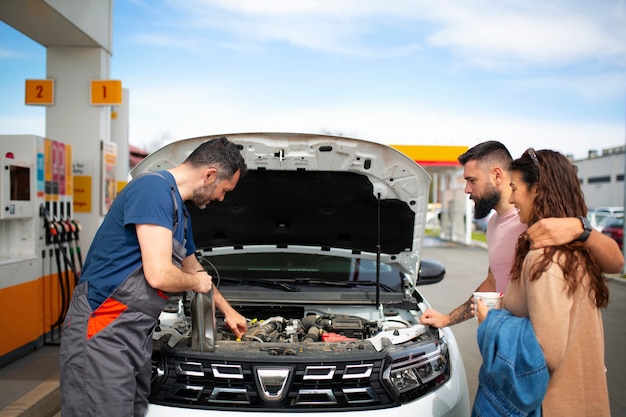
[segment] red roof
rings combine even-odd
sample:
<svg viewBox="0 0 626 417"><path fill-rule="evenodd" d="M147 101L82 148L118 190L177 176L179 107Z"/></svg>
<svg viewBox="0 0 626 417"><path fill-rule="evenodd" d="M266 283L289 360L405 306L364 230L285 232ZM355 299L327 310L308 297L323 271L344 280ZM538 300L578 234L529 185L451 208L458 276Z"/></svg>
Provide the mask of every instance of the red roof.
<svg viewBox="0 0 626 417"><path fill-rule="evenodd" d="M129 150L129 160L130 168L132 168L137 165L140 161L148 155L148 152L144 150L129 144L128 146Z"/></svg>

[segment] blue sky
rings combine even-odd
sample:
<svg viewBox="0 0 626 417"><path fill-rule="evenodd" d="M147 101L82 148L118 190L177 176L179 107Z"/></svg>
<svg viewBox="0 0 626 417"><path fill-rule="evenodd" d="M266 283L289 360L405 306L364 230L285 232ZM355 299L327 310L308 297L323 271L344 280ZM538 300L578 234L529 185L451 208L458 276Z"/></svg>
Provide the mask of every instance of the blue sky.
<svg viewBox="0 0 626 417"><path fill-rule="evenodd" d="M583 159L589 150L621 146L626 142L626 6L623 0L426 1L415 0L114 0L113 54L111 60L111 79L120 79L130 92L130 143L151 150L168 141L210 134L257 131L288 131L340 134L392 144L471 146L483 140L501 140L517 158L526 147L551 148ZM24 105L24 78L45 78L45 49L0 21L0 134L23 133L45 135L44 109Z"/></svg>

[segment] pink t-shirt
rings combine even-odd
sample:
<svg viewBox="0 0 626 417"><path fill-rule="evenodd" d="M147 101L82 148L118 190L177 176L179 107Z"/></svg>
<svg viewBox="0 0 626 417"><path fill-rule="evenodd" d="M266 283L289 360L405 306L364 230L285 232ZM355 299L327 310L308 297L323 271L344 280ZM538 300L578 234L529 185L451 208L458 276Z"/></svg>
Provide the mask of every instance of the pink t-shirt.
<svg viewBox="0 0 626 417"><path fill-rule="evenodd" d="M526 230L527 226L520 222L517 210L514 208L501 215L495 213L489 220L486 235L487 241L489 265L496 281L496 291L504 293L510 282L510 274L515 256L515 248L519 236Z"/></svg>

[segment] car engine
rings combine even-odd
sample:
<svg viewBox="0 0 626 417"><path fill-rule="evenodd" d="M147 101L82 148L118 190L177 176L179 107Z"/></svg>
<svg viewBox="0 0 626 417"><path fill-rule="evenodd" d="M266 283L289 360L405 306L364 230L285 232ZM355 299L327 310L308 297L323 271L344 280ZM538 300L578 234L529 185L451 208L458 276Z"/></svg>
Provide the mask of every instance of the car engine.
<svg viewBox="0 0 626 417"><path fill-rule="evenodd" d="M419 324L417 319L419 312L411 312L400 309L387 309L380 311L372 306L350 307L351 314L343 314L341 306L310 306L306 308L290 306L238 306L237 310L248 319L248 330L240 339L236 339L224 323L224 317L217 314L215 326L215 340L218 346L224 342L231 342L264 344L271 343L304 344L335 342L358 342L369 341L377 350L381 350L383 345L405 342L430 331L427 327ZM154 340L167 345L171 348L194 350L191 341L192 320L189 301L186 296L172 298L163 311L153 336Z"/></svg>

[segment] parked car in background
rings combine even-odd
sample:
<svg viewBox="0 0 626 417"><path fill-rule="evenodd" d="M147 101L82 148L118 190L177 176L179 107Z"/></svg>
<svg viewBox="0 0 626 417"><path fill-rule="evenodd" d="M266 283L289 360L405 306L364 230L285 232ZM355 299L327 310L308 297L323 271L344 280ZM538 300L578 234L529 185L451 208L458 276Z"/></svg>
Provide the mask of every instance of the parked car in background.
<svg viewBox="0 0 626 417"><path fill-rule="evenodd" d="M468 386L462 357L450 327L439 329L419 324L419 317L429 305L418 286L438 282L444 277L444 265L422 259L421 254L425 231L431 178L424 169L402 153L383 144L335 136L281 133L227 134L228 138L239 146L249 170L222 202L214 201L202 210L190 206L197 257L213 277L217 288L248 321L248 330L239 341L227 328L220 312L199 311L193 294L173 295L163 312L154 336L151 395L147 416L296 417L319 414L366 417L466 417L470 415ZM174 142L148 156L130 174L171 168L182 162L200 143L220 136L210 136Z"/></svg>
<svg viewBox="0 0 626 417"><path fill-rule="evenodd" d="M602 233L611 237L616 241L621 249L623 249L624 223L624 216L617 216L609 219L605 224L602 230Z"/></svg>
<svg viewBox="0 0 626 417"><path fill-rule="evenodd" d="M608 215L599 217L595 226L592 223L592 227L601 232L607 224L612 222L616 219L622 218L623 216L624 215L619 215L615 214L617 215Z"/></svg>
<svg viewBox="0 0 626 417"><path fill-rule="evenodd" d="M612 207L602 207L592 208L588 210L587 217L589 220L592 227L601 232L606 222L606 221L612 218L622 216L624 215L624 208L620 206L614 206Z"/></svg>
<svg viewBox="0 0 626 417"><path fill-rule="evenodd" d="M440 229L441 225L441 214L442 210L441 203L428 203L428 209L426 217L426 229Z"/></svg>
<svg viewBox="0 0 626 417"><path fill-rule="evenodd" d="M482 218L478 219L472 219L474 228L475 231L479 231L486 232L489 220L496 212L492 209L488 214L488 215Z"/></svg>
<svg viewBox="0 0 626 417"><path fill-rule="evenodd" d="M597 207L590 209L596 212L603 212L616 215L623 215L624 213L624 207L620 206L610 206L606 207Z"/></svg>

